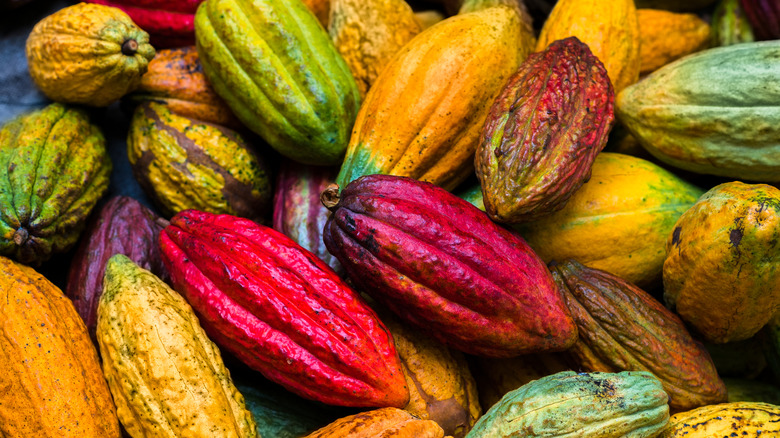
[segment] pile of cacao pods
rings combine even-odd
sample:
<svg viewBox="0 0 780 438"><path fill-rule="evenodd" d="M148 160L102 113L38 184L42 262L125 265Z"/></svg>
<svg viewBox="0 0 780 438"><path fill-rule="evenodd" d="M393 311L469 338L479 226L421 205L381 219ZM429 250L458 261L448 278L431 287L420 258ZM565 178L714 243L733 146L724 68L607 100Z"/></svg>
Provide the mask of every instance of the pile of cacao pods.
<svg viewBox="0 0 780 438"><path fill-rule="evenodd" d="M0 125L0 315L0 437L421 437L663 437L780 436L780 1L738 0L448 0L88 0L42 16L26 38L27 69L47 103ZM106 109L124 114L118 155L106 141ZM116 167L125 164L145 196L120 196ZM36 2L5 1L0 7L33 8Z"/></svg>

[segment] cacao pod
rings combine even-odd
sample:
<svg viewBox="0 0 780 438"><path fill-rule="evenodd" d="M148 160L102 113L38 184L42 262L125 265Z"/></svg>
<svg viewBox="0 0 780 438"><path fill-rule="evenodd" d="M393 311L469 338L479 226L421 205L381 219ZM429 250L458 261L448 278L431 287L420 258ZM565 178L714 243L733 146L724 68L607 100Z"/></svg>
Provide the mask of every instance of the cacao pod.
<svg viewBox="0 0 780 438"><path fill-rule="evenodd" d="M676 311L684 321L692 326L708 341L718 343L744 340L756 334L780 309L780 244L780 190L765 184L750 185L739 182L731 182L716 186L703 195L694 205L679 218L668 238L666 246L667 255L663 267L664 299L668 307Z"/></svg>
<svg viewBox="0 0 780 438"><path fill-rule="evenodd" d="M96 342L95 333L98 304L103 291L103 281L106 264L114 254L124 254L141 267L151 271L159 277L166 278L158 244L158 236L163 227L157 221L159 217L134 199L123 196L116 196L107 202L88 226L88 231L82 239L70 267L66 289L66 294L73 302L75 308L84 321L92 339Z"/></svg>
<svg viewBox="0 0 780 438"><path fill-rule="evenodd" d="M740 0L740 3L751 26L757 40L771 40L780 39L780 2L773 0Z"/></svg>
<svg viewBox="0 0 780 438"><path fill-rule="evenodd" d="M740 0L722 0L718 5L713 13L712 20L712 45L716 47L719 46L725 46L748 42L753 42L755 39L749 22L740 6Z"/></svg>
<svg viewBox="0 0 780 438"><path fill-rule="evenodd" d="M131 121L127 142L127 153L135 177L148 195L153 198L166 217L187 209L198 209L211 212L239 215L262 223L271 209L272 194L270 177L266 163L238 133L227 128L174 114L166 105L155 102L144 102L137 107Z"/></svg>
<svg viewBox="0 0 780 438"><path fill-rule="evenodd" d="M669 417L667 397L660 382L650 372L592 373L576 373L572 371L564 371L532 382L507 394L478 421L467 438L552 437L576 436L586 438L592 437L611 438L654 438L667 424Z"/></svg>
<svg viewBox="0 0 780 438"><path fill-rule="evenodd" d="M532 53L536 44L536 39L534 35L533 20L523 0L464 0L461 5L458 14L463 14L480 10L495 6L506 5L514 9L520 19L521 31L519 35L520 39L518 46L519 52L519 59L524 60Z"/></svg>
<svg viewBox="0 0 780 438"><path fill-rule="evenodd" d="M83 111L55 103L37 111L24 115L5 124L0 131L0 162L4 164L0 171L0 254L12 257L21 262L38 264L49 259L52 254L66 251L75 243L84 227L89 213L108 187L112 165L106 149L104 136Z"/></svg>
<svg viewBox="0 0 780 438"><path fill-rule="evenodd" d="M685 14L651 9L638 9L637 14L640 31L640 74L647 74L681 57L708 48L710 41L710 25L695 14L689 13Z"/></svg>
<svg viewBox="0 0 780 438"><path fill-rule="evenodd" d="M376 437L387 438L444 438L444 432L436 423L430 420L422 420L407 412L396 408L385 408L353 415L340 419L306 436L305 438L372 438Z"/></svg>
<svg viewBox="0 0 780 438"><path fill-rule="evenodd" d="M347 65L332 43L327 32L300 0L207 0L197 10L195 22L197 48L204 72L218 94L223 97L234 113L249 129L262 136L269 145L287 157L306 164L321 165L336 165L342 160L360 102L359 91Z"/></svg>
<svg viewBox="0 0 780 438"><path fill-rule="evenodd" d="M195 310L207 333L222 347L251 367L300 396L330 404L349 406L406 406L409 395L392 338L367 304L318 258L282 234L248 220L231 216L188 210L175 215L160 237L163 259L174 287L182 293Z"/></svg>
<svg viewBox="0 0 780 438"><path fill-rule="evenodd" d="M764 381L751 380L747 379L723 378L724 382L727 388L728 394L728 403L741 402L761 402L776 405L780 405L780 387Z"/></svg>
<svg viewBox="0 0 780 438"><path fill-rule="evenodd" d="M141 29L123 12L117 8L87 3L79 3L62 9L46 17L35 25L27 40L26 53L29 70L34 82L47 97L58 102L82 104L101 107L106 106L136 88L147 69L147 64L155 56L155 50L149 43L149 35Z"/></svg>
<svg viewBox="0 0 780 438"><path fill-rule="evenodd" d="M530 221L549 214L563 207L571 195L590 178L591 167L596 156L606 145L607 137L614 121L612 85L602 64L576 36L552 43L544 52L532 54L508 81L491 107L483 128L475 160L476 171L482 187L486 211L494 221L515 223Z"/></svg>
<svg viewBox="0 0 780 438"><path fill-rule="evenodd" d="M78 438L93 437L120 438L120 430L110 392L102 373L95 348L91 342L85 326L68 298L54 285L31 268L15 263L4 257L0 257L0 283L5 294L0 309L0 389L0 437Z"/></svg>
<svg viewBox="0 0 780 438"><path fill-rule="evenodd" d="M694 340L680 319L649 294L616 276L603 271L587 268L573 260L566 260L552 265L552 274L578 326L579 340L567 351L576 359L582 370L608 372L633 371L649 371L661 381L669 398L670 409L679 411L726 401L727 395L726 390L707 351L702 344Z"/></svg>
<svg viewBox="0 0 780 438"><path fill-rule="evenodd" d="M756 437L770 437L780 435L780 427L778 420L780 416L780 406L755 402L738 402L705 406L689 411L676 414L669 419L669 424L657 438L699 438L745 436Z"/></svg>
<svg viewBox="0 0 780 438"><path fill-rule="evenodd" d="M181 296L158 278L122 254L117 254L110 258L105 268L104 290L101 296L98 311L97 336L103 362L103 370L115 402L120 421L132 437L158 436L202 436L246 438L258 437L255 424L250 413L246 409L243 397L235 387L215 345L207 338L192 309Z"/></svg>
<svg viewBox="0 0 780 438"><path fill-rule="evenodd" d="M325 191L322 196L332 213L326 224L323 238L329 251L337 257L355 284L407 322L424 330L443 343L470 354L500 357L509 357L528 352L565 349L576 341L576 329L546 267L522 239L492 222L484 213L439 187L409 178L385 175L368 175L352 182L338 195L336 186Z"/></svg>
<svg viewBox="0 0 780 438"><path fill-rule="evenodd" d="M702 51L668 64L618 95L616 110L619 119L651 154L665 163L688 171L763 182L780 181L780 104L780 87L775 86L780 70L780 41L739 44Z"/></svg>

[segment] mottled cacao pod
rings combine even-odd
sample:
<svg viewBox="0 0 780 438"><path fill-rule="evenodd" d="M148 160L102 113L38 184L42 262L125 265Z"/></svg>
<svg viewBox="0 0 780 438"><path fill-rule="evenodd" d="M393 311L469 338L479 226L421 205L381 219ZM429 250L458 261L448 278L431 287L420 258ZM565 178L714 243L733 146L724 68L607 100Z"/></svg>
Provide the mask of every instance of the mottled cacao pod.
<svg viewBox="0 0 780 438"><path fill-rule="evenodd" d="M445 434L439 425L433 421L427 420L422 420L407 412L396 408L385 408L353 415L338 420L306 436L306 438L373 438L377 437L386 438L442 438Z"/></svg>
<svg viewBox="0 0 780 438"><path fill-rule="evenodd" d="M174 286L192 305L207 333L223 348L254 369L298 395L330 404L366 407L405 406L410 398L392 338L372 309L322 261L281 233L242 218L188 210L175 215L160 236L163 259Z"/></svg>
<svg viewBox="0 0 780 438"><path fill-rule="evenodd" d="M678 411L726 401L726 390L707 351L702 344L694 340L681 320L648 293L616 276L600 270L588 268L571 259L551 266L552 275L563 294L569 309L578 325L579 339L569 351L576 359L581 369L588 371L617 372L622 371L650 371L664 384L664 389L670 396L669 407Z"/></svg>
<svg viewBox="0 0 780 438"><path fill-rule="evenodd" d="M169 217L182 210L195 209L216 213L233 214L260 222L265 221L272 199L271 182L267 165L244 138L233 130L175 114L166 105L155 102L144 102L137 107L131 121L127 144L127 153L135 177L148 195L153 198L165 216Z"/></svg>
<svg viewBox="0 0 780 438"><path fill-rule="evenodd" d="M320 200L320 195L328 186L334 182L338 169L319 166L309 166L287 160L283 163L277 175L273 207L273 228L289 237L304 248L312 252L343 277L344 271L337 259L327 251L322 237L324 228L329 212L322 204Z"/></svg>
<svg viewBox="0 0 780 438"><path fill-rule="evenodd" d="M667 398L660 381L649 372L593 373L577 373L573 371L564 371L532 382L509 393L479 420L468 437L473 438L549 437L612 438L648 438L656 436L668 422L669 414Z"/></svg>
<svg viewBox="0 0 780 438"><path fill-rule="evenodd" d="M726 437L773 437L780 436L780 406L756 402L738 402L705 406L690 411L678 413L671 417L668 425L657 438L697 438Z"/></svg>
<svg viewBox="0 0 780 438"><path fill-rule="evenodd" d="M0 130L0 250L0 254L14 258L20 262L38 264L50 258L53 253L66 251L76 242L92 209L107 188L112 165L105 146L105 140L98 127L92 124L84 112L56 103L8 122Z"/></svg>
<svg viewBox="0 0 780 438"><path fill-rule="evenodd" d="M478 399L476 383L470 372L464 355L435 340L423 331L404 324L388 312L379 312L380 317L392 334L403 367L410 393L410 403L403 409L424 420L432 420L439 424L446 435L461 438L473 427L482 412Z"/></svg>
<svg viewBox="0 0 780 438"><path fill-rule="evenodd" d="M498 357L509 357L528 352L565 349L576 340L576 328L548 271L539 258L522 239L492 222L489 217L465 201L432 184L404 177L385 175L369 175L353 181L339 194L335 186L323 193L323 199L332 212L325 227L324 240L328 250L338 258L355 284L409 323L421 328L442 342L470 354Z"/></svg>
<svg viewBox="0 0 780 438"><path fill-rule="evenodd" d="M594 159L606 144L608 134L614 121L613 106L614 98L611 82L603 65L591 52L589 48L574 36L553 43L543 52L532 54L509 80L492 106L485 122L475 160L476 171L482 187L486 211L494 221L514 223L525 222L547 215L562 208L573 193L589 179Z"/></svg>
<svg viewBox="0 0 780 438"><path fill-rule="evenodd" d="M742 8L752 27L756 40L769 40L780 39L780 3L776 0L740 0Z"/></svg>
<svg viewBox="0 0 780 438"><path fill-rule="evenodd" d="M91 337L95 340L95 329L97 322L97 310L100 297L103 291L103 280L106 263L115 254L122 254L127 256L142 268L149 270L159 277L167 278L161 258L158 242L158 236L163 227L156 221L160 218L132 197L116 196L107 202L89 225L70 266L65 294L73 301L75 308L86 324Z"/></svg>

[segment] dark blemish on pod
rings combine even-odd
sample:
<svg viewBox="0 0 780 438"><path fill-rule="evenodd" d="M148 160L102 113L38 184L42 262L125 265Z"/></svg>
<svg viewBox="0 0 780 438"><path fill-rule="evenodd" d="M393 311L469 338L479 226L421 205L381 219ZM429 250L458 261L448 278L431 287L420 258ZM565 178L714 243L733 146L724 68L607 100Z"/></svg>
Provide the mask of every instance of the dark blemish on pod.
<svg viewBox="0 0 780 438"><path fill-rule="evenodd" d="M676 246L679 246L680 241L681 227L679 226L674 229L672 237L672 244Z"/></svg>

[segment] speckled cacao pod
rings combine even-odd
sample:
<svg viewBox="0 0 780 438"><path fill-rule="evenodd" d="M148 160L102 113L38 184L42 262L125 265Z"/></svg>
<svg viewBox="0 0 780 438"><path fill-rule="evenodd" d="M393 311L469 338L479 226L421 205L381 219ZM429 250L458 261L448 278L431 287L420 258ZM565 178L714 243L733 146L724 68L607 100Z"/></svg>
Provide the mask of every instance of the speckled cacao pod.
<svg viewBox="0 0 780 438"><path fill-rule="evenodd" d="M98 127L92 124L84 112L59 104L51 104L43 109L20 117L9 122L0 128L0 248L0 254L14 258L23 263L39 263L48 259L54 253L66 251L75 243L84 227L91 210L108 187L112 165L105 146L105 140Z"/></svg>
<svg viewBox="0 0 780 438"><path fill-rule="evenodd" d="M509 357L528 352L565 349L576 341L576 329L549 272L538 257L521 238L493 223L488 216L463 200L432 184L409 178L385 175L368 175L352 182L338 196L338 187L332 187L322 194L332 213L325 226L324 239L327 249L338 258L355 284L409 323L421 328L442 342L470 354L500 357Z"/></svg>
<svg viewBox="0 0 780 438"><path fill-rule="evenodd" d="M284 161L278 173L275 186L273 214L273 228L289 237L304 248L312 252L343 277L344 271L337 259L326 248L322 237L324 228L329 212L322 204L320 200L320 195L328 186L334 182L338 169L319 166L310 166L290 161Z"/></svg>
<svg viewBox="0 0 780 438"><path fill-rule="evenodd" d="M508 81L488 113L476 154L475 166L483 191L486 211L494 221L515 223L530 221L549 214L563 207L568 199L590 176L590 171L595 157L606 145L607 137L614 121L612 86L602 63L590 52L589 47L574 37L552 43L544 52L532 54Z"/></svg>
<svg viewBox="0 0 780 438"><path fill-rule="evenodd" d="M523 0L464 0L461 5L458 14L462 14L476 11L495 6L504 5L510 6L516 13L520 19L520 29L518 49L519 49L519 58L522 60L526 59L534 50L536 42L533 26L533 20Z"/></svg>
<svg viewBox="0 0 780 438"><path fill-rule="evenodd" d="M578 326L579 339L569 351L576 359L581 369L587 371L617 372L622 371L650 371L664 384L664 389L670 396L669 407L678 411L726 401L726 390L707 351L702 344L694 340L680 319L649 294L618 277L601 270L588 268L571 259L551 266L552 274L563 295Z"/></svg>
<svg viewBox="0 0 780 438"><path fill-rule="evenodd" d="M124 254L141 267L151 271L159 277L166 278L158 244L158 236L163 226L156 222L158 216L131 197L116 196L107 202L88 226L88 230L83 237L70 267L65 293L73 302L75 308L86 324L91 337L95 340L95 329L97 322L97 307L103 291L103 281L106 262L115 254Z"/></svg>
<svg viewBox="0 0 780 438"><path fill-rule="evenodd" d="M242 218L188 210L175 215L160 236L163 259L174 286L192 305L207 333L223 348L251 367L300 396L335 405L367 407L404 406L409 402L409 394L392 338L367 304L322 261L281 233Z"/></svg>
<svg viewBox="0 0 780 438"><path fill-rule="evenodd" d="M595 373L577 373L573 371L565 371L532 382L508 394L478 421L468 438L552 437L647 438L656 436L669 420L669 409L667 398L660 381L647 372Z"/></svg>
<svg viewBox="0 0 780 438"><path fill-rule="evenodd" d="M166 105L155 102L144 102L137 107L131 121L127 144L128 157L135 177L148 195L153 198L165 216L169 217L180 211L191 209L237 215L263 223L270 209L272 197L271 183L266 164L245 140L236 132L224 127L173 114Z"/></svg>
<svg viewBox="0 0 780 438"><path fill-rule="evenodd" d="M403 410L392 408L385 408L353 415L338 420L306 436L305 438L373 438L377 437L386 438L442 438L445 434L439 425L433 421L427 420L422 420Z"/></svg>
<svg viewBox="0 0 780 438"><path fill-rule="evenodd" d="M780 39L780 3L776 0L740 0L741 5L745 15L751 24L756 40L769 40Z"/></svg>
<svg viewBox="0 0 780 438"><path fill-rule="evenodd" d="M379 316L392 334L403 368L410 394L410 403L403 409L424 420L432 420L439 424L446 434L458 438L464 437L482 413L479 403L476 384L462 353L450 349L420 330L403 324L389 313L380 311Z"/></svg>
<svg viewBox="0 0 780 438"><path fill-rule="evenodd" d="M173 437L184 436L249 438L258 437L255 424L245 405L243 397L235 387L216 347L203 331L193 310L179 294L150 272L138 266L125 256L118 254L109 259L105 269L104 292L101 297L98 312L97 336L103 361L103 370L115 402L120 422L133 437L169 436Z"/></svg>
<svg viewBox="0 0 780 438"><path fill-rule="evenodd" d="M780 406L755 402L738 402L705 406L690 411L678 413L671 417L667 426L657 438L697 438L726 437L773 437L780 436Z"/></svg>
<svg viewBox="0 0 780 438"><path fill-rule="evenodd" d="M148 100L165 103L172 113L206 122L227 126L234 129L239 129L243 127L226 104L215 92L203 73L195 46L188 46L175 49L159 50L148 66L148 71L142 76L140 85L136 91L126 96L122 102L138 103Z"/></svg>

